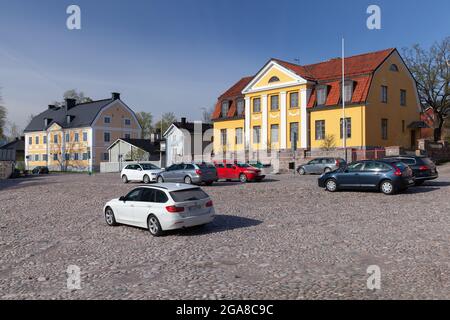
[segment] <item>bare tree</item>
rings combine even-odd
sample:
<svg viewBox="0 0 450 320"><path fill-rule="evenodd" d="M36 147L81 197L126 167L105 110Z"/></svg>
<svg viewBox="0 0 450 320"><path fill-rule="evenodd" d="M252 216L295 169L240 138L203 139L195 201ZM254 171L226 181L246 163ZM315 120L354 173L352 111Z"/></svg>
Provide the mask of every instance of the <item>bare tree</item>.
<svg viewBox="0 0 450 320"><path fill-rule="evenodd" d="M425 50L417 44L410 48L405 48L403 51L406 63L416 80L420 102L423 110L430 107L433 109L435 116L434 140L437 141L442 138L444 122L450 117L450 90L449 86L450 78L450 37L447 37L441 42L433 44L429 50Z"/></svg>
<svg viewBox="0 0 450 320"><path fill-rule="evenodd" d="M321 145L322 150L327 151L328 151L332 150L336 148L335 136L331 134L327 134L329 135L326 135Z"/></svg>
<svg viewBox="0 0 450 320"><path fill-rule="evenodd" d="M212 115L214 111L215 107L213 106L214 107L205 108L201 108L202 112L202 122L205 123L211 123L212 121Z"/></svg>
<svg viewBox="0 0 450 320"><path fill-rule="evenodd" d="M172 112L167 112L163 114L161 118L155 126L156 127L155 130L161 130L161 135L164 134L164 133L172 124L173 123L177 121L177 119L174 113Z"/></svg>
<svg viewBox="0 0 450 320"><path fill-rule="evenodd" d="M137 119L142 129L141 134L141 138L144 139L149 139L151 134L153 131L153 117L151 113L149 112L142 112L144 111L136 113L136 115Z"/></svg>
<svg viewBox="0 0 450 320"><path fill-rule="evenodd" d="M65 103L65 99L75 99L77 104L82 103L84 103L94 101L89 97L85 96L85 95L82 91L78 91L75 89L71 89L64 92L63 97L64 101L55 101L53 104L56 106L60 107L64 105Z"/></svg>
<svg viewBox="0 0 450 320"><path fill-rule="evenodd" d="M5 107L1 105L2 101L1 91L0 94L0 139L4 138L5 128L6 121L7 111Z"/></svg>

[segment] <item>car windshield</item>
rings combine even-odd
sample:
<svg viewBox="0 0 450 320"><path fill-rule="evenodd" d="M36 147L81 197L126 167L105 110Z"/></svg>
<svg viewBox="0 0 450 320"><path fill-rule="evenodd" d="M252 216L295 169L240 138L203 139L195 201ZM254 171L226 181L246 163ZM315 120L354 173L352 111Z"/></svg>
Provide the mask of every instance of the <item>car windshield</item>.
<svg viewBox="0 0 450 320"><path fill-rule="evenodd" d="M141 164L142 168L145 170L155 170L160 169L160 168L153 164Z"/></svg>
<svg viewBox="0 0 450 320"><path fill-rule="evenodd" d="M252 167L251 165L244 163L237 163L236 165L241 168L248 168Z"/></svg>
<svg viewBox="0 0 450 320"><path fill-rule="evenodd" d="M193 189L188 189L170 192L170 194L172 198L175 202L179 202L192 201L200 200L208 198L208 196L202 189L198 188L191 188Z"/></svg>

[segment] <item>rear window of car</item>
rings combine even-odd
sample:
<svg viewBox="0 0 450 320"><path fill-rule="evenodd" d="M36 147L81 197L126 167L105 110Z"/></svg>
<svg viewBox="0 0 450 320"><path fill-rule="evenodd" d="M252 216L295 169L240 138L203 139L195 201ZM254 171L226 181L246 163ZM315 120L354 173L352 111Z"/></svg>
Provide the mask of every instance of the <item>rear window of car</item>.
<svg viewBox="0 0 450 320"><path fill-rule="evenodd" d="M408 165L414 165L416 164L416 160L413 158L402 158L398 160Z"/></svg>
<svg viewBox="0 0 450 320"><path fill-rule="evenodd" d="M407 166L403 161L401 162L394 162L393 164L397 167L402 171L406 169L407 167Z"/></svg>
<svg viewBox="0 0 450 320"><path fill-rule="evenodd" d="M424 164L425 163L427 165L433 166L434 165L433 161L429 158L420 158Z"/></svg>
<svg viewBox="0 0 450 320"><path fill-rule="evenodd" d="M170 192L171 198L176 202L194 201L199 200L205 199L209 197L202 189L198 188L191 188L193 189L188 189Z"/></svg>
<svg viewBox="0 0 450 320"><path fill-rule="evenodd" d="M201 163L196 165L201 169L208 169L206 168L212 169L216 167L213 164L209 163Z"/></svg>

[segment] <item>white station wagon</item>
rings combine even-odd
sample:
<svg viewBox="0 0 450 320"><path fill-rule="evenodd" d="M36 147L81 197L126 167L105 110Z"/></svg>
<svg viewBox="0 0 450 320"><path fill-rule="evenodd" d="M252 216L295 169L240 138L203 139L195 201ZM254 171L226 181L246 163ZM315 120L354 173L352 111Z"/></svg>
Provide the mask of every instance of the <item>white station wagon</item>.
<svg viewBox="0 0 450 320"><path fill-rule="evenodd" d="M104 207L104 211L106 222L109 226L114 226L118 224L124 224L138 227L147 228L153 236L158 236L162 235L164 231L202 225L206 224L214 220L215 212L213 203L209 196L199 187L185 184L167 183L150 185L148 186L141 186L132 190L125 196L109 201Z"/></svg>
<svg viewBox="0 0 450 320"><path fill-rule="evenodd" d="M151 164L129 164L124 167L121 172L121 178L124 183L128 183L130 181L137 181L146 183L155 182L158 176L163 170L155 165Z"/></svg>

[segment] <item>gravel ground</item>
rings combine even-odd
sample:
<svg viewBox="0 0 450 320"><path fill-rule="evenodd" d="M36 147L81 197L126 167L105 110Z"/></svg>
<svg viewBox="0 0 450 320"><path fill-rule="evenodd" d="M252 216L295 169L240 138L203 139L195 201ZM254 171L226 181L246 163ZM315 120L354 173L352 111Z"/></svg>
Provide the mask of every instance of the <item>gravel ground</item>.
<svg viewBox="0 0 450 320"><path fill-rule="evenodd" d="M160 238L154 238L145 230L126 226L108 227L104 221L102 207L106 201L124 194L138 184L122 185L117 174L97 174L93 176L77 174L55 175L0 182L0 299L319 299L450 299L450 249L450 166L440 167L441 178L393 197L371 192L350 192L328 193L317 187L317 176L280 175L268 177L266 182L249 184L223 183L204 188L214 201L218 217L207 227L171 232ZM68 290L66 269L70 264L81 267L81 290ZM370 264L381 267L381 289L372 291L366 285L368 275L365 271Z"/></svg>

